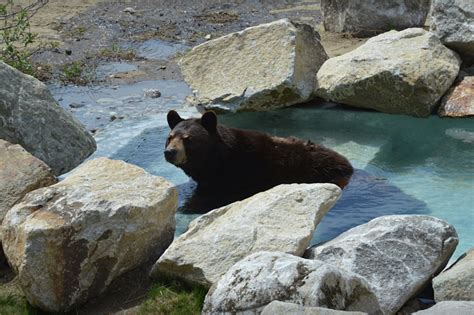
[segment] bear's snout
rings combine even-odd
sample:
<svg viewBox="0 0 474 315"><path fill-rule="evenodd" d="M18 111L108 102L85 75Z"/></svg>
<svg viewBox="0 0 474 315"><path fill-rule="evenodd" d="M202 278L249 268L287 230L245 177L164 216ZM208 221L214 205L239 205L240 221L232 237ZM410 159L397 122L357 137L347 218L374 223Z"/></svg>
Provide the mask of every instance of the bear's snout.
<svg viewBox="0 0 474 315"><path fill-rule="evenodd" d="M167 149L164 151L165 159L169 162L173 162L176 157L177 153L177 150L175 149Z"/></svg>

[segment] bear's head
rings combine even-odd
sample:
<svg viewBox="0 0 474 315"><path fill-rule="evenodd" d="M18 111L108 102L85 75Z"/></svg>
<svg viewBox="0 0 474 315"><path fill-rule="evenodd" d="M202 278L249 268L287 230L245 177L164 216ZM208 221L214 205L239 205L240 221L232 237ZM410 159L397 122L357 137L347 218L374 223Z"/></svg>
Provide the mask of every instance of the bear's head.
<svg viewBox="0 0 474 315"><path fill-rule="evenodd" d="M176 111L172 110L167 113L168 124L171 130L167 139L164 154L167 161L179 167L197 165L206 161L207 157L215 142L217 131L217 118L215 113L211 111L205 112L200 119L182 119Z"/></svg>

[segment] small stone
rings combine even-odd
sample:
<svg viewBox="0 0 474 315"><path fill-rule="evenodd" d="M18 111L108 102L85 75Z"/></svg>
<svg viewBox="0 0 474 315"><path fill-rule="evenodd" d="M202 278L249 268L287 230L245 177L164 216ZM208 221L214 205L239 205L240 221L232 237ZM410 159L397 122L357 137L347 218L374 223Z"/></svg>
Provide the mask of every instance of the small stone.
<svg viewBox="0 0 474 315"><path fill-rule="evenodd" d="M207 34L205 37L206 40L210 40L212 37L212 35L211 34Z"/></svg>
<svg viewBox="0 0 474 315"><path fill-rule="evenodd" d="M159 90L151 89L147 89L149 90L145 90L144 95L146 97L153 98L157 98L161 96L161 92Z"/></svg>
<svg viewBox="0 0 474 315"><path fill-rule="evenodd" d="M125 14L126 13L130 13L129 14L133 15L137 12L136 11L135 9L131 7L128 7L124 9Z"/></svg>
<svg viewBox="0 0 474 315"><path fill-rule="evenodd" d="M70 49L66 49L65 52L66 55L71 55L72 54L72 50Z"/></svg>
<svg viewBox="0 0 474 315"><path fill-rule="evenodd" d="M159 69L161 70L165 70L167 67L163 65L164 66L160 66Z"/></svg>
<svg viewBox="0 0 474 315"><path fill-rule="evenodd" d="M85 106L85 104L73 103L69 104L69 107L74 108L80 108Z"/></svg>

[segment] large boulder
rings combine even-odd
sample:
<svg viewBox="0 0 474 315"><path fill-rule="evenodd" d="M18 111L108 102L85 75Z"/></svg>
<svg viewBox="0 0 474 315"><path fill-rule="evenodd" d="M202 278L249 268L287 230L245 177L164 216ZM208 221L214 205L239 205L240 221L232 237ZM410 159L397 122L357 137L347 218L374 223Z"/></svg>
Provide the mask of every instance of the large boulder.
<svg viewBox="0 0 474 315"><path fill-rule="evenodd" d="M336 202L340 194L340 189L332 184L291 184L278 186L244 200L214 210L198 218L191 223L187 232L183 234L177 239L173 243L159 259L153 267L151 275L155 277L164 276L178 278L187 282L196 283L209 287L214 283L235 263L254 252L263 251L279 251L301 256L309 244L317 225L325 214Z"/></svg>
<svg viewBox="0 0 474 315"><path fill-rule="evenodd" d="M100 158L85 163L63 181L49 187L39 189L29 193L6 214L3 224L3 248L10 264L18 275L19 282L29 302L45 311L65 311L103 292L116 277L151 259L156 259L172 241L175 228L175 213L177 206L177 192L173 185L162 178L149 175L142 169L124 162Z"/></svg>
<svg viewBox="0 0 474 315"><path fill-rule="evenodd" d="M235 264L210 290L205 299L203 310L203 314L259 314L265 306L275 300L290 302L312 307L318 306L337 310L360 311L372 314L379 314L380 310L377 299L365 280L353 273L319 261L306 259L279 252L259 252L249 256Z"/></svg>
<svg viewBox="0 0 474 315"><path fill-rule="evenodd" d="M400 1L388 0L321 0L321 10L323 17L323 22L325 30L331 32L341 32L363 37L371 36L391 30L401 30L412 27L422 27L430 10L430 0L404 0Z"/></svg>
<svg viewBox="0 0 474 315"><path fill-rule="evenodd" d="M469 76L462 76L459 82L453 86L443 98L442 98L438 114L443 117L457 117L474 116L474 75Z"/></svg>
<svg viewBox="0 0 474 315"><path fill-rule="evenodd" d="M447 263L458 243L458 238L454 227L443 221L434 217L419 215L395 215L379 217L369 222L351 229L325 244L311 248L306 252L305 257L312 259L320 260L335 266L346 269L365 278L376 295L385 314L394 314L411 298L419 292Z"/></svg>
<svg viewBox="0 0 474 315"><path fill-rule="evenodd" d="M297 304L285 302L277 301L273 301L265 307L262 311L261 315L317 315L363 315L368 313L362 312L355 312L347 311L335 310L319 307L314 307L304 306Z"/></svg>
<svg viewBox="0 0 474 315"><path fill-rule="evenodd" d="M58 105L45 85L31 76L24 74L0 61L0 138L15 144L19 144L29 152L50 166L55 175L63 174L77 166L96 150L96 142L86 129Z"/></svg>
<svg viewBox="0 0 474 315"><path fill-rule="evenodd" d="M332 58L325 62L317 74L317 86L315 94L325 99L357 107L373 109L383 112L395 114L404 114L416 116L428 116L434 108L437 102L450 87L458 74L460 61L456 53L442 45L436 36L422 29L412 28L400 32L392 31L379 35L370 39L362 46L344 55Z"/></svg>
<svg viewBox="0 0 474 315"><path fill-rule="evenodd" d="M445 45L455 50L462 56L474 61L474 2L471 0L434 0L432 4L431 21L430 30L438 36Z"/></svg>
<svg viewBox="0 0 474 315"><path fill-rule="evenodd" d="M433 280L434 297L437 302L450 300L463 301L474 301L474 247L473 247L459 259L456 263L436 277Z"/></svg>
<svg viewBox="0 0 474 315"><path fill-rule="evenodd" d="M30 154L19 145L14 145L6 141L0 139L0 223L1 223L7 211L24 196L29 192L39 188L55 184L57 181L50 168L43 162Z"/></svg>
<svg viewBox="0 0 474 315"><path fill-rule="evenodd" d="M185 79L195 91L196 95L194 102L202 104L209 108L230 111L236 111L249 110L258 111L287 106L307 101L311 95L314 88L314 78L319 68L328 57L319 40L318 34L308 25L291 22L286 19L253 27L212 40L195 47L182 58L180 65Z"/></svg>
<svg viewBox="0 0 474 315"><path fill-rule="evenodd" d="M474 314L474 301L444 301L439 303L438 303L431 307L425 310L423 310L413 313L415 315L445 315L449 314L456 315L470 315Z"/></svg>

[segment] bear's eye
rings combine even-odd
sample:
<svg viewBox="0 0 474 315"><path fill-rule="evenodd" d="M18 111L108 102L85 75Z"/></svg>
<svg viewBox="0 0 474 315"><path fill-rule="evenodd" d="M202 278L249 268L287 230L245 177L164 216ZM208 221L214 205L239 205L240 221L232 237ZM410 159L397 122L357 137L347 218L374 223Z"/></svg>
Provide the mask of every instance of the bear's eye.
<svg viewBox="0 0 474 315"><path fill-rule="evenodd" d="M166 140L166 145L167 147L170 142L172 137L173 136L169 135Z"/></svg>

